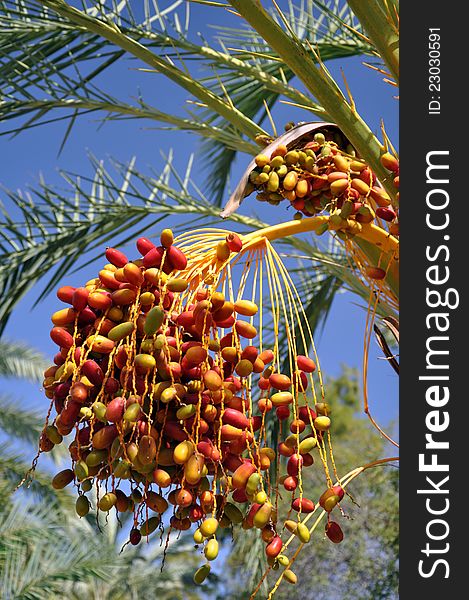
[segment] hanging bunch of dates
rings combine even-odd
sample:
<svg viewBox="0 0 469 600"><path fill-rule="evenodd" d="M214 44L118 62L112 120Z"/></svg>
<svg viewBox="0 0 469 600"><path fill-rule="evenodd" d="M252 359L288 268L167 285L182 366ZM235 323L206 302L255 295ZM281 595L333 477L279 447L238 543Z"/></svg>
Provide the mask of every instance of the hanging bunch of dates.
<svg viewBox="0 0 469 600"><path fill-rule="evenodd" d="M369 166L357 157L353 148L335 126L299 125L268 145L264 151L256 156L239 187L232 196L221 216L227 216L236 210L243 198L255 192L257 200L276 206L286 201L295 210L294 219L329 213L331 218L328 224L324 224L323 231L329 229L344 230L352 234L360 230L361 224L376 221L385 224L392 235L399 235L398 215L387 192L382 186ZM381 155L381 162L392 180L393 186L399 190L399 162L389 151Z"/></svg>
<svg viewBox="0 0 469 600"><path fill-rule="evenodd" d="M226 288L218 286L220 277L211 275L200 280L200 270L192 269L185 252L175 245L171 229L163 230L158 246L145 237L136 240L140 257L132 260L115 248L106 249L107 262L95 277L80 287L63 286L56 293L65 306L52 315L51 339L59 347L52 366L44 372L43 390L52 403L40 442L40 452L48 452L67 437L71 465L54 476L52 484L57 490L73 484L77 492L76 511L83 518L90 510L132 512L133 524L128 541L135 545L149 536L194 528L194 540L201 548L207 562L195 573L195 582L202 583L218 553L217 529L239 526L258 529L266 545L266 555L271 565L282 559L282 531L294 531L304 542L309 540L308 528L301 523L302 515L315 511L315 503L302 494L301 472L315 463L314 452L319 465L328 457L324 441L332 422L325 402L307 405L317 372L316 361L292 348L290 367L283 371L284 357L278 355L278 348L264 348L256 323L260 306L250 298L234 297L231 280ZM271 157L271 172L260 166L257 177L272 187L275 172L279 187L269 195L291 186L293 169L300 170L300 152ZM244 244L237 234L229 234L217 244L213 254L213 273L221 273L230 256L240 253ZM329 513L339 503L345 492L327 477L321 504ZM291 509L298 519L279 523L277 511L279 486L291 496ZM277 421L284 432L276 448L268 444L266 430L271 421ZM339 525L327 524L331 541L341 541ZM276 481L270 478L276 460L286 469ZM282 178L277 173L282 164L287 170Z"/></svg>

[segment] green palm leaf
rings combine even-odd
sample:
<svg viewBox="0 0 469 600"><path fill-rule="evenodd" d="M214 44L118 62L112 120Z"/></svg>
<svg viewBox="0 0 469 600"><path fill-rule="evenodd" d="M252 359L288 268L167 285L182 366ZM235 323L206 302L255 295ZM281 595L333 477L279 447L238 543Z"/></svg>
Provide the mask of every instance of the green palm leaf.
<svg viewBox="0 0 469 600"><path fill-rule="evenodd" d="M212 140L202 150L209 158L208 181L214 202L220 206L232 163L236 156L234 150L255 153L256 147L243 140L238 131L229 126L230 117L221 105L221 112L209 102L210 110L188 118L162 113L141 99L138 105L130 105L100 90L93 82L105 70L114 64L124 53L109 40L85 29L72 28L66 20L49 11L38 12L34 2L28 2L15 11L18 1L3 1L6 38L4 44L6 50L0 60L0 73L7 83L5 100L0 105L0 120L10 120L31 115L28 121L3 132L17 133L34 126L64 119L71 119L65 135L66 139L77 116L97 111L107 113L106 119L127 118L152 119L194 132ZM307 106L317 114L327 117L327 113L307 96L289 84L294 72L279 59L257 33L247 28L241 30L226 28L216 34L221 50L217 50L204 39L201 45L188 40L185 29L159 13L158 19L146 9L144 22L138 22L130 11L130 2L123 2L116 7L111 3L104 3L100 10L100 17L116 23L125 37L165 55L172 61L180 61L185 69L195 60L210 75L200 81L208 94L229 99L233 117L239 113L260 125L265 117L264 102L272 107L282 95L297 103ZM337 16L328 6L307 4L297 7L289 0L287 8L291 25L299 39L313 42L323 60L371 52L372 48L352 28L357 26L352 13L342 8ZM235 41L239 51L229 51L226 47ZM245 131L253 137L256 130L249 126ZM65 10L66 4L58 1L54 6ZM187 80L179 78L177 82L186 87ZM50 111L61 112L55 117L48 116ZM155 27L157 21L162 23L160 32ZM242 123L236 117L234 122L243 129ZM34 60L30 53L34 44ZM87 14L96 16L90 8ZM71 19L75 15L66 13Z"/></svg>
<svg viewBox="0 0 469 600"><path fill-rule="evenodd" d="M36 446L43 428L44 420L38 411L27 410L20 407L18 401L11 398L0 395L0 429L9 436Z"/></svg>
<svg viewBox="0 0 469 600"><path fill-rule="evenodd" d="M103 540L98 540L89 528L68 525L58 521L53 511L22 504L13 506L9 512L0 515L0 565L2 597L11 599L16 598L24 598L41 600L66 595L65 585L80 581L87 582L94 578L105 579L118 562L114 549L107 547Z"/></svg>
<svg viewBox="0 0 469 600"><path fill-rule="evenodd" d="M0 377L7 377L23 378L35 382L40 382L43 378L43 371L48 367L48 362L45 356L41 353L23 343L6 340L0 340Z"/></svg>
<svg viewBox="0 0 469 600"><path fill-rule="evenodd" d="M52 507L56 507L60 506L69 511L73 511L75 502L74 498L65 490L58 491L51 487L51 482L53 475L38 468L34 471L34 476L17 493L18 497L25 493L32 495L35 499L40 500L42 505ZM13 492L24 478L31 467L31 462L25 460L24 456L13 450L11 444L0 444L0 487L4 487L4 491L7 498L11 501Z"/></svg>
<svg viewBox="0 0 469 600"><path fill-rule="evenodd" d="M195 600L200 598L198 590L188 591L187 584L198 561L190 544L182 538L176 545L174 536L167 550L166 565L163 572L159 572L163 549L157 540L149 545L142 544L138 547L127 546L124 551L120 551L121 543L100 534L85 520L66 516L67 512L58 507L51 510L43 505L33 505L24 502L14 504L0 511L0 588L4 599L20 598L47 599L59 597L76 598L94 598L102 600L123 600L129 598L149 600L157 596L163 600ZM114 516L110 515L106 528L113 528L117 523ZM205 585L200 592L206 591Z"/></svg>

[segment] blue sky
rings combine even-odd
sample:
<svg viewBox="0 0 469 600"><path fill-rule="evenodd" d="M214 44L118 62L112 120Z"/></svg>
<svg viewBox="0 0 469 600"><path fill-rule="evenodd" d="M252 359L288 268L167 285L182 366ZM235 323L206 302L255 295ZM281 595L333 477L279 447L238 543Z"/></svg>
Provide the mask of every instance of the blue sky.
<svg viewBox="0 0 469 600"><path fill-rule="evenodd" d="M97 114L83 116L76 124L62 153L57 156L66 125L58 123L30 130L12 139L0 137L1 168L0 184L12 189L24 189L29 185L37 185L40 173L48 183L60 183L59 168L92 175L87 152L105 160L113 158L125 163L136 155L138 169L147 173L161 165L160 151L166 154L173 148L178 168L183 170L191 152L197 152L198 140L192 135L182 132L167 132L154 129L155 124L138 121L109 122L100 128ZM337 295L324 330L315 338L324 375L338 375L341 362L360 368L363 354L363 335L366 315L364 310L356 305L357 299L350 292ZM398 125L398 101L393 98L395 90L381 81L381 76L362 65L362 58L329 61L328 68L341 83L343 69L359 111L375 132L379 134L380 120L384 120L388 134L397 147ZM141 92L146 101L163 111L184 114L185 93L166 81L160 74L137 72L135 61L124 60L98 80L101 87L129 102ZM35 308L30 308L42 287L32 289L18 306L6 330L5 337L25 341L52 357L56 348L49 338L50 314L60 307L54 293ZM371 346L369 382L369 395L373 414L382 424L397 419L398 401L397 379L390 367L380 358L381 354L373 339ZM207 38L214 34L205 24L211 20L220 24L233 24L234 16L195 5L192 9L191 32L201 31ZM19 398L23 405L44 409L45 402L38 387L19 382L3 381L2 390ZM259 216L269 222L289 220L291 216L282 206L275 212L249 198L240 209L245 215L255 210ZM313 120L310 114L280 104L273 113L279 132L288 120ZM96 274L98 263L93 263L66 280L79 285ZM196 155L194 174L198 184L204 187L204 156ZM233 183L249 160L249 156L239 156L233 172Z"/></svg>

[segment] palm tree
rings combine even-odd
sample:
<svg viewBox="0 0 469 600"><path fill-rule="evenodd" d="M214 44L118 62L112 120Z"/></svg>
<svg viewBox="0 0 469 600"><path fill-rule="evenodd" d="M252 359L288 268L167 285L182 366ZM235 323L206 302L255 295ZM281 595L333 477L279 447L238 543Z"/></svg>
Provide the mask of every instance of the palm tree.
<svg viewBox="0 0 469 600"><path fill-rule="evenodd" d="M358 114L352 99L347 100L323 64L325 60L363 54L373 57L380 53L386 65L394 65L396 3L377 0L367 4L366 26L370 20L378 40L365 36L354 12L362 19L360 3L286 3L285 12L252 11L257 4L254 0L231 4L244 18L248 27L226 29L219 35L220 50L205 40L198 44L190 40L188 22L183 28L175 10L189 4L177 1L168 10L160 10L156 3L145 2L143 15L128 1L84 4L81 12L62 0L3 0L0 4L0 33L3 51L0 60L0 73L6 83L0 108L0 119L6 126L4 133L16 133L59 119L68 120L64 144L79 116L93 112L106 114L105 119L142 119L159 122L170 128L188 131L204 138L201 150L208 164L204 191L191 175L191 159L186 173L177 174L170 154L160 175L139 173L133 160L129 165L114 163L111 170L92 156L93 177L62 173L68 190L59 190L43 181L25 194L5 190L8 200L21 217L17 220L4 213L2 228L7 233L1 247L0 288L5 301L0 308L0 322L2 329L17 302L31 287L57 266L39 297L43 298L85 251L102 245L111 239L124 243L168 216L189 216L207 225L217 221L232 165L239 151L254 155L268 132L262 127L272 108L282 98L321 119L335 121L384 182L389 181L379 161L382 146ZM161 112L140 97L135 105L127 104L98 87L99 76L125 56L134 59L137 65L162 74L193 96L195 108L186 118ZM366 292L344 265L346 260L336 243L332 249L320 248L313 238L285 241L296 250L318 260L318 277L324 284L323 295L328 299L341 281L366 298ZM231 217L241 230L262 228L261 220L234 213ZM203 78L189 71L192 64L208 74ZM390 39L384 43L379 36L391 31ZM236 40L237 52L226 49ZM177 220L181 231L188 221ZM388 69L396 79L395 69ZM388 186L393 198L396 192Z"/></svg>
<svg viewBox="0 0 469 600"><path fill-rule="evenodd" d="M170 153L160 174L138 172L133 161L126 165L114 162L111 168L92 156L93 177L64 172L65 191L43 181L27 193L5 191L15 216L4 213L2 224L0 291L6 300L0 308L0 333L17 303L31 287L49 276L38 298L44 298L84 253L103 246L109 239L120 245L169 216L178 217L177 227L184 230L188 221L206 225L217 223L234 159L241 152L254 156L271 138L264 125L280 99L316 118L335 123L381 181L395 208L399 205L396 190L380 159L384 150L394 151L384 129L381 142L358 112L350 92L345 95L324 64L330 59L365 54L388 80L398 85L398 5L396 0L294 2L289 0L267 12L258 0L231 0L226 3L200 0L208 12L228 8L242 18L242 26L221 31L217 46L204 39L194 43L183 9L190 4L177 1L167 9L160 9L157 2L82 1L79 9L64 0L4 0L0 2L0 72L7 84L0 105L0 119L5 125L5 133L16 133L57 120L68 122L63 144L82 115L93 113L104 115L103 120L139 119L202 136L202 152L209 160L203 190L191 172L192 158L185 173L178 173ZM335 294L342 286L352 290L368 305L371 291L352 268L337 235L326 245L311 234L280 239L284 251L299 264L291 271L297 282L311 327L315 328L326 318ZM162 75L189 94L193 108L185 115L164 113L140 96L132 104L99 87L100 75L127 56L139 67ZM261 229L267 225L252 215L224 211L239 232ZM359 249L372 261L382 256L382 249L368 240L358 240ZM374 308L379 316L396 318L398 307L383 300ZM396 272L389 268L385 281L396 299ZM316 267L305 274L304 263Z"/></svg>

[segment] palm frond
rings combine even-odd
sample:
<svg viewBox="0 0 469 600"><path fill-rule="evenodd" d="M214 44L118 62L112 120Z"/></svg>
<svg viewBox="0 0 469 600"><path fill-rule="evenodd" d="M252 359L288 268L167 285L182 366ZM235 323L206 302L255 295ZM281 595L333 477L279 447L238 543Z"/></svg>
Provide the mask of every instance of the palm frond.
<svg viewBox="0 0 469 600"><path fill-rule="evenodd" d="M93 532L82 523L74 522L74 526L63 522L58 522L52 511L22 503L16 504L5 514L0 513L0 571L2 575L2 598L28 598L41 600L52 597L67 596L66 586L75 582L88 581L94 578L105 580L117 565L119 560L113 548L106 545L103 540L97 539Z"/></svg>
<svg viewBox="0 0 469 600"><path fill-rule="evenodd" d="M306 239L295 240L295 250L301 250L301 253L293 252L284 253L283 256L298 259L303 266L293 270L292 272L297 274L299 280L298 289L303 294L311 289L311 284L307 275L305 277L305 268L308 275L310 269L317 269L318 265L322 265L323 272L341 281L343 289L350 291L363 300L365 310L369 301L369 290L367 290L353 268L339 244L335 243L335 248L327 250L312 244ZM382 297L376 308L376 313L383 317L390 316L395 316L395 309L388 304ZM332 242L334 245L334 240L332 237ZM305 298L310 297L305 294Z"/></svg>
<svg viewBox="0 0 469 600"><path fill-rule="evenodd" d="M44 420L37 411L28 410L21 407L19 401L0 394L0 428L5 434L33 445L37 445L39 437L43 428Z"/></svg>
<svg viewBox="0 0 469 600"><path fill-rule="evenodd" d="M146 50L165 55L172 66L179 61L190 78L200 78L200 70L207 75L199 80L209 96L227 98L236 127L231 126L225 105L216 107L208 101L210 109L185 117L163 113L140 98L137 104L129 104L99 89L94 81L121 58L125 52L110 40L86 29L87 20L81 28L72 27L67 20L48 10L38 11L34 1L5 0L0 5L0 23L4 24L3 52L0 56L0 74L6 82L3 101L0 105L0 121L21 119L20 124L6 129L3 133L18 133L31 127L57 120L70 119L64 141L77 117L90 112L103 112L105 120L120 118L144 118L171 124L180 129L191 131L209 139L203 150L207 155L221 157L220 148L230 149L222 159L208 162L208 182L215 202L219 205L235 155L234 150L255 153L257 148L242 138L240 129L252 137L259 132L264 116L264 100L271 107L283 96L298 104L307 106L317 115L328 117L324 109L290 83L293 73L252 29L239 30L226 28L215 35L221 51L202 38L200 45L190 40L173 13L156 18L147 8L142 22L135 18L127 1L116 6L111 2L100 3L99 14L90 7L85 15L117 24L124 37L144 45ZM371 48L351 25L355 25L353 14L342 7L337 15L327 6L301 2L298 7L289 0L287 10L297 38L314 45L323 61L335 58L371 52ZM187 66L196 61L198 72L192 75ZM189 81L186 77L175 81L187 89ZM226 48L236 40L239 47L236 51ZM148 52L139 58L151 60ZM56 6L67 5L63 2L57 2Z"/></svg>
<svg viewBox="0 0 469 600"><path fill-rule="evenodd" d="M14 503L5 510L0 510L0 543L2 543L2 549L7 544L18 541L26 541L30 538L39 537L38 526L46 520L50 526L44 529L43 536L46 538L54 534L52 532L54 525L55 527L62 517L55 511L49 511L47 506L39 504L34 504L30 501ZM25 514L29 514L29 518L25 519Z"/></svg>
<svg viewBox="0 0 469 600"><path fill-rule="evenodd" d="M171 539L165 559L164 570L160 570L161 562L163 555L163 547L157 542L150 543L149 547L144 550L140 549L123 555L125 562L114 579L101 583L99 597L108 597L114 600L128 598L137 590L139 600L152 600L157 596L163 599L197 600L210 590L208 581L198 589L194 589L192 576L198 566L199 560L193 549L192 536L190 535L177 541ZM217 580L212 577L212 582Z"/></svg>
<svg viewBox="0 0 469 600"><path fill-rule="evenodd" d="M393 2L389 3L382 0L372 0L368 2L365 10L362 2L358 0L349 0L348 4L355 14L359 18L365 32L376 48L378 56L385 62L391 76L398 85L399 81L399 41L398 12L398 2Z"/></svg>
<svg viewBox="0 0 469 600"><path fill-rule="evenodd" d="M36 499L40 500L42 505L52 507L56 507L60 506L66 510L72 511L75 503L74 498L69 494L67 490L55 490L51 484L52 475L41 469L37 468L34 473L34 477L26 484L21 488L21 492L17 492L18 496L22 494L32 495ZM11 444L0 444L0 481L10 498L18 485L23 479L32 465L26 461L23 456L13 450Z"/></svg>
<svg viewBox="0 0 469 600"><path fill-rule="evenodd" d="M361 25L348 3L341 0L287 0L278 4L282 10L283 18L298 38L307 40L313 44L327 41L332 45L351 45L356 44L371 53L373 46L363 38ZM235 28L229 27L217 27L218 36L225 44L230 45L237 41L265 46L265 42L255 30L244 24L240 27ZM273 6L267 10L277 24L281 22L278 11ZM273 48L269 50L274 54Z"/></svg>
<svg viewBox="0 0 469 600"><path fill-rule="evenodd" d="M98 111L107 113L102 121L112 121L127 119L144 119L166 124L162 129L171 129L195 133L203 138L213 139L224 148L235 149L252 154L256 152L258 146L241 137L234 128L222 128L198 121L194 118L183 118L159 111L148 105L146 105L142 99L137 106L124 103L115 98L107 98L99 101L94 98L82 98L77 96L73 99L67 100L35 100L23 102L4 102L0 104L0 121L4 122L18 118L32 112L34 116L25 124L21 126L21 132L34 127L49 124L55 121L74 120L79 116ZM67 114L52 118L44 118L52 109L59 109ZM14 127L1 133L3 135L18 133L18 129Z"/></svg>
<svg viewBox="0 0 469 600"><path fill-rule="evenodd" d="M305 298L304 309L309 327L313 333L316 333L323 327L332 306L332 303L338 290L343 286L343 282L335 276L328 275L323 278L322 285L316 291L311 290L311 286L304 276L304 267L300 267L299 272L303 276L302 280L303 285L297 287L300 296ZM307 354L311 348L299 348L303 354Z"/></svg>
<svg viewBox="0 0 469 600"><path fill-rule="evenodd" d="M0 342L0 377L10 377L26 379L35 382L40 382L43 378L43 371L47 368L48 364L46 357L38 351L25 344L20 342L2 339Z"/></svg>
<svg viewBox="0 0 469 600"><path fill-rule="evenodd" d="M67 512L56 507L52 510L43 504L33 505L27 502L16 502L0 511L0 584L3 598L29 598L48 599L58 597L77 598L107 598L111 600L123 600L127 598L150 600L157 596L163 600L196 600L200 598L198 591L188 592L189 580L199 561L187 536L176 543L174 534L168 546L164 572L159 572L160 563L164 550L157 539L148 545L142 543L139 547L128 546L121 553L120 542L96 531L86 520L67 516ZM116 517L110 514L105 528L117 526ZM204 586L199 589L203 593L209 589Z"/></svg>
<svg viewBox="0 0 469 600"><path fill-rule="evenodd" d="M179 68L174 61L165 57L161 57L124 30L112 18L108 20L105 10L105 6L100 6L100 11L79 10L63 0L41 0L44 6L54 11L70 23L94 36L98 36L107 41L113 46L130 54L157 72L161 74L193 96L200 102L210 107L243 133L249 137L253 138L262 131L258 126L225 100L215 95L194 77L188 74L183 63Z"/></svg>
<svg viewBox="0 0 469 600"><path fill-rule="evenodd" d="M235 593L237 598L245 600L249 597L251 590L255 589L260 580L267 566L265 555L265 547L259 535L255 535L255 530L246 530L236 536L228 558L228 562L230 569L227 573L237 573L236 579L229 580L228 587ZM260 589L263 598L267 597L268 587L264 581Z"/></svg>

